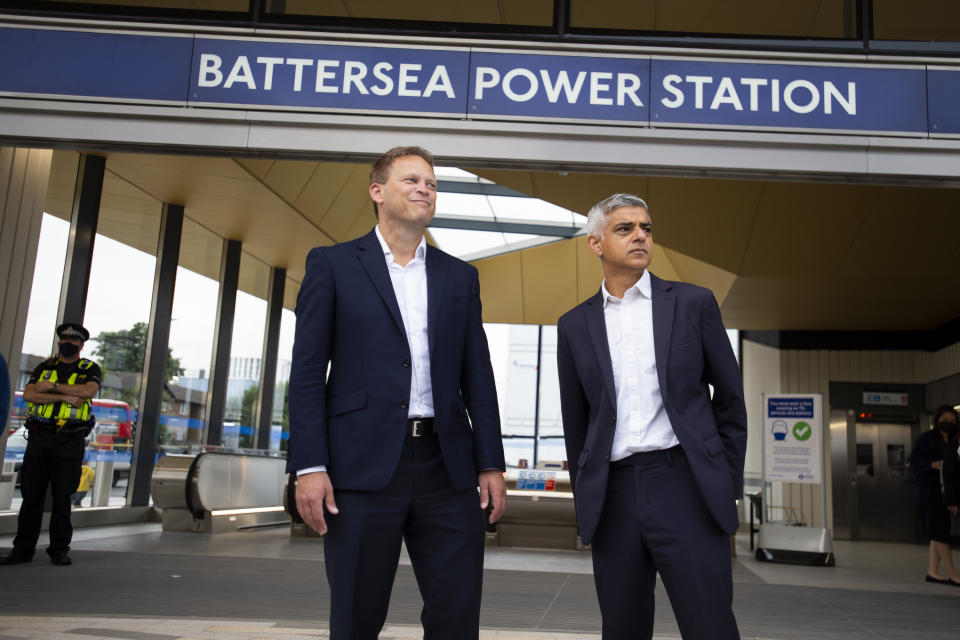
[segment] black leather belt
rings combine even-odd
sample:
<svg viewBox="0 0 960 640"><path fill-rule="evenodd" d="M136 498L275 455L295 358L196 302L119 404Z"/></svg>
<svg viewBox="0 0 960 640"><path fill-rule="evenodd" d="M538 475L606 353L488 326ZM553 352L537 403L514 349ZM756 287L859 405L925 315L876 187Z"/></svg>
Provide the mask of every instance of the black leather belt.
<svg viewBox="0 0 960 640"><path fill-rule="evenodd" d="M434 417L424 417L422 418L410 418L407 422L406 432L408 436L419 437L434 435L436 433Z"/></svg>
<svg viewBox="0 0 960 640"><path fill-rule="evenodd" d="M626 458L610 463L616 467L643 467L669 465L673 462L686 456L680 444L670 448L634 453Z"/></svg>

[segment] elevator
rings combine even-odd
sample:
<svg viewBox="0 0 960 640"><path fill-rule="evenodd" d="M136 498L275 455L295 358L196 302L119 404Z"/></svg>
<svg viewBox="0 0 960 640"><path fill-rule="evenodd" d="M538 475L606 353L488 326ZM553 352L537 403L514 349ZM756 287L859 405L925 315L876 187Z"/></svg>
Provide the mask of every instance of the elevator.
<svg viewBox="0 0 960 640"><path fill-rule="evenodd" d="M834 538L841 539L898 542L915 542L917 538L917 521L914 494L915 486L907 481L905 471L915 437L919 432L923 415L923 387L919 385L895 385L831 382L830 387L830 446L834 524Z"/></svg>
<svg viewBox="0 0 960 640"><path fill-rule="evenodd" d="M911 449L911 425L899 423L875 423L855 422L855 467L860 539L893 542L913 542L915 528L913 487L905 482L905 465Z"/></svg>

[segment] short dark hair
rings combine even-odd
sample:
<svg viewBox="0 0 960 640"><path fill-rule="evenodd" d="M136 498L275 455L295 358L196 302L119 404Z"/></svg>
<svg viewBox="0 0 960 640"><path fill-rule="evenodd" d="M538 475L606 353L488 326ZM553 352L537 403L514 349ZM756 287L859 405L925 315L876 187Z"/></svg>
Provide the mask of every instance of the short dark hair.
<svg viewBox="0 0 960 640"><path fill-rule="evenodd" d="M390 170L393 164L398 158L410 156L419 156L429 164L432 168L434 164L434 160L432 154L421 146L402 146L392 148L381 155L373 164L370 173L370 185L377 183L382 184L388 179ZM373 202L374 213L377 218L379 217L377 203Z"/></svg>
<svg viewBox="0 0 960 640"><path fill-rule="evenodd" d="M373 163L370 174L370 184L378 183L382 183L386 181L393 163L399 158L409 156L418 156L425 160L432 168L434 164L434 160L432 154L425 149L419 146L404 146L402 147L395 147L387 151L383 154Z"/></svg>

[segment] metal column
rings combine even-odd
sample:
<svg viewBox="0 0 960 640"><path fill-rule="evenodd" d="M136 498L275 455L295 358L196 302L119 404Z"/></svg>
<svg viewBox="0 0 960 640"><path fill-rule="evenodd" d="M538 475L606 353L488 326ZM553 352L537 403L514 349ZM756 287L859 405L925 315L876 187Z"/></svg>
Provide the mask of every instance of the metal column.
<svg viewBox="0 0 960 640"><path fill-rule="evenodd" d="M540 424L539 426L540 400L541 372L543 325L538 325L537 360L535 394L534 421L534 435L533 442L534 446L533 455L533 467L537 468L539 456Z"/></svg>
<svg viewBox="0 0 960 640"><path fill-rule="evenodd" d="M97 228L106 162L106 157L83 154L80 159L71 217L71 228L68 243L66 263L58 313L59 322L83 322L95 237Z"/></svg>
<svg viewBox="0 0 960 640"><path fill-rule="evenodd" d="M223 422L230 365L232 337L235 312L242 244L240 240L225 240L220 275L220 284L215 332L214 351L209 384L205 444L218 447L222 441Z"/></svg>
<svg viewBox="0 0 960 640"><path fill-rule="evenodd" d="M284 268L272 267L270 289L268 293L267 321L262 356L261 375L257 402L256 437L255 448L260 449L269 449L274 403L278 357L279 337L285 290L286 272Z"/></svg>
<svg viewBox="0 0 960 640"><path fill-rule="evenodd" d="M152 305L143 372L145 379L142 385L139 406L139 415L135 439L127 500L128 506L146 506L149 500L151 480L157 447L162 398L167 380L167 369L172 311L184 216L184 206L165 204L162 214L152 299Z"/></svg>

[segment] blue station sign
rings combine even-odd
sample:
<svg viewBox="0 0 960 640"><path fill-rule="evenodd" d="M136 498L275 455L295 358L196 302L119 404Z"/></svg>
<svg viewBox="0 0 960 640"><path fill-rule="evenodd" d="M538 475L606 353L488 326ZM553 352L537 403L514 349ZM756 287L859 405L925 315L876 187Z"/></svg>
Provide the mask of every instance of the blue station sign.
<svg viewBox="0 0 960 640"><path fill-rule="evenodd" d="M176 105L187 107L415 115L464 119L495 119L616 124L625 126L835 132L917 136L960 135L960 117L955 107L960 97L960 70L918 66L815 64L619 55L562 54L464 48L384 46L205 36L95 32L60 29L0 27L0 95L10 96Z"/></svg>
<svg viewBox="0 0 960 640"><path fill-rule="evenodd" d="M461 50L331 45L266 41L242 41L227 39L197 38L195 42L189 99L191 103L213 105L229 104L253 107L296 108L309 110L414 112L424 114L463 115L466 106L469 59L469 51Z"/></svg>
<svg viewBox="0 0 960 640"><path fill-rule="evenodd" d="M654 59L652 69L652 124L719 126L727 127L867 131L920 134L927 132L926 73L924 68L750 63Z"/></svg>

